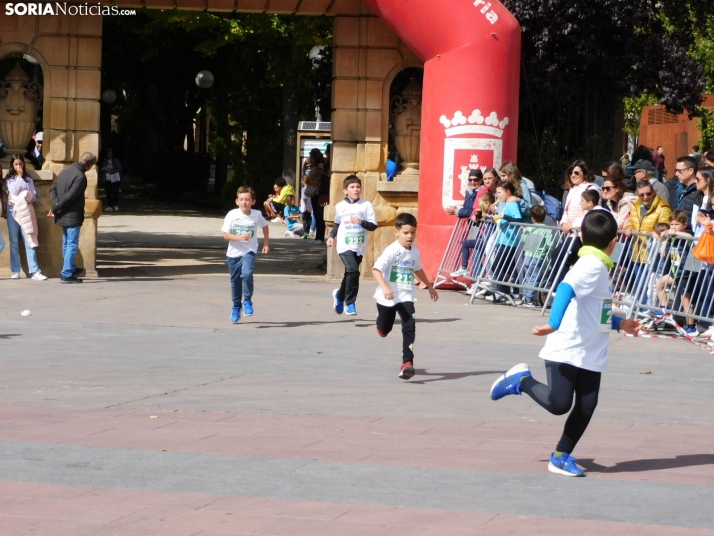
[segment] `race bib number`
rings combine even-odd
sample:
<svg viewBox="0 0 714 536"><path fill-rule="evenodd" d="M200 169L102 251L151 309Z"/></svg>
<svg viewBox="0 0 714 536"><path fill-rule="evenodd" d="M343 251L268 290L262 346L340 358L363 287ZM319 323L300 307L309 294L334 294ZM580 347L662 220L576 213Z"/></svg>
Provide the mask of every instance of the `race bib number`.
<svg viewBox="0 0 714 536"><path fill-rule="evenodd" d="M398 288L405 289L412 289L414 282L414 270L412 267L396 265L392 265L390 273L389 282L396 284Z"/></svg>
<svg viewBox="0 0 714 536"><path fill-rule="evenodd" d="M357 246L365 244L365 240L366 236L364 231L359 231L355 232L347 232L345 235L345 244L349 246Z"/></svg>
<svg viewBox="0 0 714 536"><path fill-rule="evenodd" d="M232 234L237 235L248 233L251 239L255 237L256 229L256 225L242 225L235 222L232 226Z"/></svg>
<svg viewBox="0 0 714 536"><path fill-rule="evenodd" d="M612 329L612 309L613 299L603 299L601 305L600 320L598 330L600 332L604 332L609 333Z"/></svg>

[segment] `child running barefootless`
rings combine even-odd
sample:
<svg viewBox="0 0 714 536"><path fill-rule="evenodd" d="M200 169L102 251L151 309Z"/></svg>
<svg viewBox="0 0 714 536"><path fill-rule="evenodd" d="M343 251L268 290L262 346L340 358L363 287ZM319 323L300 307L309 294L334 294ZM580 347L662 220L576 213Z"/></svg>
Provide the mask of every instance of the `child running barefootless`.
<svg viewBox="0 0 714 536"><path fill-rule="evenodd" d="M370 202L360 198L362 188L360 179L353 174L344 179L343 188L345 199L336 205L335 226L325 244L329 247L335 245L338 253L345 267L345 271L340 288L333 291L333 309L338 314L357 315L356 303L359 287L359 268L366 250L367 236L367 231L374 231L377 227L376 215Z"/></svg>
<svg viewBox="0 0 714 536"><path fill-rule="evenodd" d="M568 476L584 476L584 470L575 464L576 460L571 454L588 425L597 405L601 374L607 364L609 333L612 329L622 330L635 335L642 325L635 319L623 319L612 316L612 291L610 284L609 271L614 264L609 256L614 250L617 237L617 222L610 213L602 210L593 210L584 217L581 228L583 246L578 253L579 259L558 286L547 325L533 327L533 335L548 336L540 355L545 361L548 384L543 384L533 379L527 363L516 365L499 378L491 387L491 399L498 400L508 395L526 393L538 404L554 415L563 415L573 408L566 421L562 437L550 457L549 472Z"/></svg>
<svg viewBox="0 0 714 536"><path fill-rule="evenodd" d="M251 187L240 186L237 191L236 205L240 208L232 210L226 215L222 228L223 236L228 242L227 253L233 304L231 320L234 324L240 322L241 308L246 316L251 316L254 312L252 301L253 287L253 276L255 257L258 249L257 228L263 228L264 244L261 252L265 254L270 252L269 241L269 230L267 222L259 211L250 208L257 202L254 191Z"/></svg>
<svg viewBox="0 0 714 536"><path fill-rule="evenodd" d="M412 214L404 213L397 216L394 230L397 240L385 249L374 265L372 273L379 286L374 295L377 301L378 318L376 323L378 334L385 338L392 330L397 312L401 319L403 343L402 362L399 375L403 379L409 379L415 375L413 364L414 357L413 350L415 334L414 282L416 276L427 285L432 300L437 301L438 295L422 268L419 249L412 245L416 236L417 220Z"/></svg>

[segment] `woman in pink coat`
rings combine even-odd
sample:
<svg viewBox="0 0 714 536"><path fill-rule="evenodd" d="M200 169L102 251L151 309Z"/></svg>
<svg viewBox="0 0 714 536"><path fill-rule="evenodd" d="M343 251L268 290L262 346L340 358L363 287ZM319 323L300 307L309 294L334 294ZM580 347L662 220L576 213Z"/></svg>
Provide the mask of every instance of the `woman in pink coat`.
<svg viewBox="0 0 714 536"><path fill-rule="evenodd" d="M18 154L12 154L10 161L10 169L6 178L6 192L8 197L7 218L10 249L11 279L20 279L21 264L19 254L19 241L21 234L25 247L29 273L34 280L47 280L46 276L42 274L37 262L38 229L33 206L37 193L33 180L26 174L24 158Z"/></svg>

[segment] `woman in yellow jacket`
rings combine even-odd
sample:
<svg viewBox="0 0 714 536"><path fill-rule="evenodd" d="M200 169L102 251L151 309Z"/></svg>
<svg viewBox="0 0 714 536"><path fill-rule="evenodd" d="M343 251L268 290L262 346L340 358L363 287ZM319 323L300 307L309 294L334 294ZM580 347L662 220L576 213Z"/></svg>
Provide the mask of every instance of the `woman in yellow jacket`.
<svg viewBox="0 0 714 536"><path fill-rule="evenodd" d="M653 233L656 223L670 223L670 218L672 211L669 205L656 194L651 184L647 180L637 183L637 199L632 205L629 218L624 225L623 231L627 236L631 236L632 232ZM638 237L632 242L633 254L632 263L648 263L647 240L643 237Z"/></svg>

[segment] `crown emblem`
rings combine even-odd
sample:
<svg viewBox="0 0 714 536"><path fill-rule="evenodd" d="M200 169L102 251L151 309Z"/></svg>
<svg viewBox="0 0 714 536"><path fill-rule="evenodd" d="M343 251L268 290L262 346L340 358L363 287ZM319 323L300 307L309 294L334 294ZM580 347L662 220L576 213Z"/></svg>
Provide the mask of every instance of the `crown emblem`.
<svg viewBox="0 0 714 536"><path fill-rule="evenodd" d="M450 120L445 114L440 117L440 122L444 127L447 138L463 134L486 134L501 138L506 127L509 123L509 118L506 117L500 120L496 112L492 112L486 117L483 116L480 110L476 109L467 117L460 111L456 111Z"/></svg>

